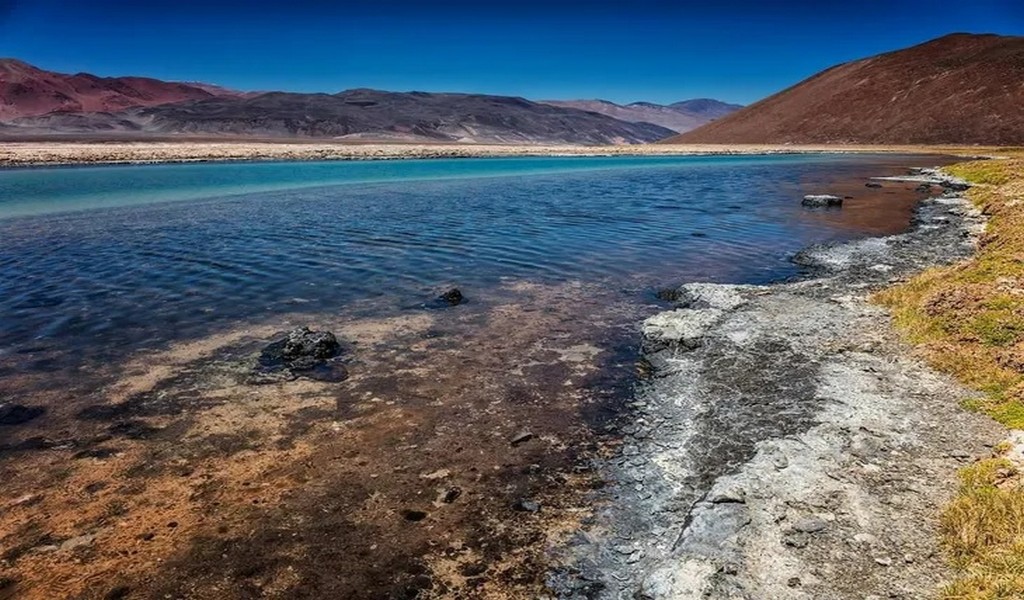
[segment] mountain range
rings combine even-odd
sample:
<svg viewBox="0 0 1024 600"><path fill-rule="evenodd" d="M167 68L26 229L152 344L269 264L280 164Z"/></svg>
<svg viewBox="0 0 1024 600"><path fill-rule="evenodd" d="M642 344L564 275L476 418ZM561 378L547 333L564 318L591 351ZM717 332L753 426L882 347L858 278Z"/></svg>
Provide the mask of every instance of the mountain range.
<svg viewBox="0 0 1024 600"><path fill-rule="evenodd" d="M348 140L513 143L623 144L652 142L695 127L738 107L705 98L664 106L642 102L623 106L604 101L534 102L523 98L476 94L399 92L359 89L330 94L276 92L246 93L204 83L167 82L144 77L99 77L84 73L69 75L45 71L16 59L0 59L0 133L9 138L39 135L103 136L141 138L157 136L293 138L324 138Z"/></svg>
<svg viewBox="0 0 1024 600"><path fill-rule="evenodd" d="M895 144L974 144L1019 145L1024 143L1024 37L959 33L948 35L916 46L838 65L765 99L690 132L667 139L665 143L706 143L809 144L834 143Z"/></svg>
<svg viewBox="0 0 1024 600"><path fill-rule="evenodd" d="M741 109L742 105L730 104L712 99L693 99L666 105L644 102L638 102L622 105L599 99L597 100L551 100L543 102L550 105L580 109L605 115L621 120L634 123L643 122L655 124L680 133L692 130L716 119Z"/></svg>

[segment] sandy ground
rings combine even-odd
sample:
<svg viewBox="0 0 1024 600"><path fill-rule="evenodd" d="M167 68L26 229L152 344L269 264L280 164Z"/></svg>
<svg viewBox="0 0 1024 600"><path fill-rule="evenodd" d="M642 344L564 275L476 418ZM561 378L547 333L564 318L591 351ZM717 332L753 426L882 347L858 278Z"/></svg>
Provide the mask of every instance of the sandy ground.
<svg viewBox="0 0 1024 600"><path fill-rule="evenodd" d="M24 166L82 164L117 164L241 160L333 160L539 156L599 156L752 154L830 152L857 153L911 153L984 155L991 153L993 149L940 146L859 146L851 145L809 146L787 145L671 145L663 144L586 147L581 146L361 144L294 142L71 142L43 141L39 142L0 142L0 166Z"/></svg>

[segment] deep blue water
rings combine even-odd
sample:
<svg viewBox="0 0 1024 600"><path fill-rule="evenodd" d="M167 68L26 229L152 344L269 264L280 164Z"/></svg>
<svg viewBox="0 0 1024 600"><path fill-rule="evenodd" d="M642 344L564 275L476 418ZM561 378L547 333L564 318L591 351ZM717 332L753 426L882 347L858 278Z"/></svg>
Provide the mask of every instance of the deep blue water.
<svg viewBox="0 0 1024 600"><path fill-rule="evenodd" d="M828 192L827 181L892 173L910 157L777 156L773 157L578 158L475 159L377 162L253 163L0 170L0 352L56 341L79 347L129 348L192 336L238 321L293 311L336 311L374 298L382 312L420 303L452 283L481 298L505 280L599 282L640 295L656 286L691 280L763 282L795 275L789 256L810 243L862 236L875 231L872 214L885 214L886 197L855 198L841 211L808 211L799 206L801 193Z"/></svg>

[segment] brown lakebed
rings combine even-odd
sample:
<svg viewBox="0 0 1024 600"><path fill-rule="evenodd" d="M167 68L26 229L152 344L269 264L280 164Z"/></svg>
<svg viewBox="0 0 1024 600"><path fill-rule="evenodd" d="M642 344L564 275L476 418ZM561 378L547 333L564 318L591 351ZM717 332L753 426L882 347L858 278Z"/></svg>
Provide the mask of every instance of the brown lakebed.
<svg viewBox="0 0 1024 600"><path fill-rule="evenodd" d="M20 424L4 426L0 470L8 483L0 494L0 539L5 593L12 597L163 597L530 598L543 595L554 549L593 511L591 490L603 485L597 464L617 444L616 424L629 418L628 402L638 374L638 320L667 306L654 298L655 282L672 283L675 267L671 260L644 273L557 281L514 277L462 287L468 302L442 310L422 308L409 298L394 304L354 299L331 311L320 305L216 323L203 333L193 325L158 341L93 353L81 339L69 348L46 338L21 342L0 357L2 400L46 409L44 414ZM841 211L792 213L848 235L883 234L903 229L920 194L907 185L865 188L866 177L936 160L893 156L837 183L823 172L793 179L791 195L841 189L854 196ZM298 325L334 332L343 343L348 380L331 383L305 379L253 386L248 377L262 348ZM678 269L682 277L724 265L709 258ZM870 207L887 209L870 220Z"/></svg>

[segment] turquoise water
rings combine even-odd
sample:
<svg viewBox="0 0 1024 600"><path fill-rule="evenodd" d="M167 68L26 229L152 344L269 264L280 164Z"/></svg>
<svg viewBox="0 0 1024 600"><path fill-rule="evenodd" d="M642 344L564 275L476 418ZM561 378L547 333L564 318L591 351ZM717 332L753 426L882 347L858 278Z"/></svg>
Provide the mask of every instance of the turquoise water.
<svg viewBox="0 0 1024 600"><path fill-rule="evenodd" d="M0 170L0 218L165 202L202 199L212 197L332 186L498 177L526 177L536 175L629 169L652 169L679 166L690 168L785 164L809 160L804 157L781 156L777 157L597 157L452 159L306 162L238 162L150 165L37 168ZM839 156L810 159L817 163L843 160Z"/></svg>
<svg viewBox="0 0 1024 600"><path fill-rule="evenodd" d="M878 191L863 190L840 211L807 211L800 206L801 193L828 192L830 181L896 173L912 160L907 158L819 156L470 159L369 162L226 163L0 170L0 354L50 343L88 352L116 353L195 336L244 320L257 320L292 311L339 311L360 303L385 316L423 303L445 286L458 285L471 299L484 300L509 281L596 283L644 301L655 288L684 281L765 282L798 274L789 257L808 244L863 236L876 231L877 219L894 200Z"/></svg>

